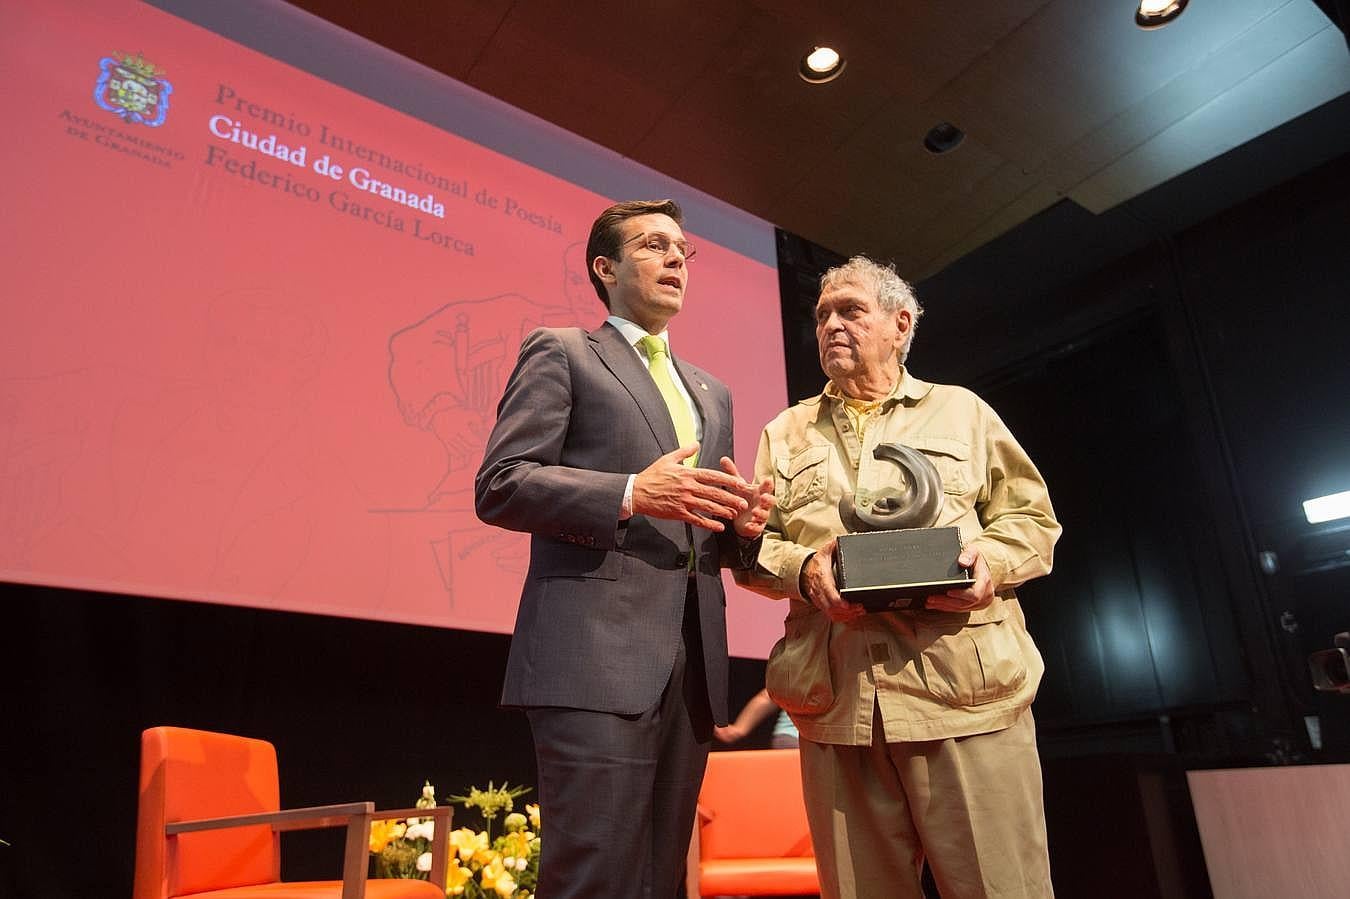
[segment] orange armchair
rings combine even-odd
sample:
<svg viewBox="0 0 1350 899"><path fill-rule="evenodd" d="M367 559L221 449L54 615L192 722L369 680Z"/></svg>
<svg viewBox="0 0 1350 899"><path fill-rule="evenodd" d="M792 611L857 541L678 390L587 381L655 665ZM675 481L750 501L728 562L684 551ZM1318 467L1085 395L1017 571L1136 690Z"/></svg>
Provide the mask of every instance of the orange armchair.
<svg viewBox="0 0 1350 899"><path fill-rule="evenodd" d="M738 896L790 895L819 893L819 885L803 800L798 750L794 749L711 752L699 800L699 812L691 845L687 883L689 897L733 895Z"/></svg>
<svg viewBox="0 0 1350 899"><path fill-rule="evenodd" d="M270 742L231 735L171 727L156 727L143 731L134 892L134 899L169 899L190 894L196 899L414 899L444 899L444 885L448 855L450 809L376 811L370 801L280 811L276 751ZM381 879L367 881L369 833L372 820L411 816L435 818L431 880ZM279 836L282 831L343 826L347 829L342 881L281 882Z"/></svg>

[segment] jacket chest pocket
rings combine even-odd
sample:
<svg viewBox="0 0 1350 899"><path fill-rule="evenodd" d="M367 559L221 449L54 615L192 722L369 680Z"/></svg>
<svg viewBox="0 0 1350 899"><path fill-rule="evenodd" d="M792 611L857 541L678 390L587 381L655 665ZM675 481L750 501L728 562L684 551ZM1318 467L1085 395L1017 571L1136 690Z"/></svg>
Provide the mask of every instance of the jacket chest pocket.
<svg viewBox="0 0 1350 899"><path fill-rule="evenodd" d="M908 445L921 452L933 463L941 478L944 494L961 496L969 492L976 486L971 473L971 448L968 442L955 438L915 435L906 441Z"/></svg>
<svg viewBox="0 0 1350 899"><path fill-rule="evenodd" d="M777 484L776 497L780 511L790 512L820 498L825 493L827 477L827 462L830 450L829 446L811 446L789 457L776 459Z"/></svg>

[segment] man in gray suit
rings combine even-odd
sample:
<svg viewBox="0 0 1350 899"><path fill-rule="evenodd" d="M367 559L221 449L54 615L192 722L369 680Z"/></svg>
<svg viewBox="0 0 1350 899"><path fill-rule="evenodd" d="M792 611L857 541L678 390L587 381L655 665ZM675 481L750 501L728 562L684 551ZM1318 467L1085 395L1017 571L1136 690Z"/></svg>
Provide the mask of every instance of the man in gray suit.
<svg viewBox="0 0 1350 899"><path fill-rule="evenodd" d="M510 650L502 704L527 709L538 759L541 807L549 822L537 894L543 899L613 895L671 898L678 892L713 725L728 722L725 601L719 568L751 565L772 501L772 481L747 485L733 463L731 395L721 381L670 354L666 326L682 307L694 249L683 236L680 207L668 201L617 203L595 221L586 247L590 280L611 315L597 330L541 328L527 337L504 393L475 485L477 515L486 523L531 533L531 556Z"/></svg>

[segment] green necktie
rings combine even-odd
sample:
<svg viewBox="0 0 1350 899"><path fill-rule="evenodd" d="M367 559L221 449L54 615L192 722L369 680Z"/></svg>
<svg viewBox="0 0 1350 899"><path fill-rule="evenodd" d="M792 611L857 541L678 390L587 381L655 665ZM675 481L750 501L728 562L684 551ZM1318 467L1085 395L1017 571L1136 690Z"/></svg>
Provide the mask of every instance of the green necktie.
<svg viewBox="0 0 1350 899"><path fill-rule="evenodd" d="M638 342L648 359L648 369L664 400L673 423L679 444L683 446L696 440L696 429L688 404L673 383L666 360L669 356L667 345L660 337L648 335L641 338ZM697 461L698 453L684 460L684 464L692 467Z"/></svg>

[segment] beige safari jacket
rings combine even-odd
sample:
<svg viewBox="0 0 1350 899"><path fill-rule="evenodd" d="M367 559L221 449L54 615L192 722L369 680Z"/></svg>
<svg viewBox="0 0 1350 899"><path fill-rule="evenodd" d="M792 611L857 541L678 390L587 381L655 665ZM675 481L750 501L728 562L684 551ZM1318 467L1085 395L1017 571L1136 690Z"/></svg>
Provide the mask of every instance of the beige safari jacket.
<svg viewBox="0 0 1350 899"><path fill-rule="evenodd" d="M738 582L769 597L790 599L784 637L772 648L766 682L773 699L790 714L804 738L821 743L870 745L874 704L879 707L887 742L941 739L995 731L1010 726L1034 698L1044 667L1012 588L1051 571L1052 549L1060 533L1042 476L993 410L968 389L919 381L902 368L900 381L871 420L861 443L833 389L786 409L764 429L757 454L755 479L773 478L777 505L770 517L755 568L735 574ZM815 550L845 530L838 505L845 494L878 489L897 469L871 455L878 442L901 443L925 453L941 474L945 499L937 526L958 526L964 542L979 547L999 593L989 607L966 613L921 610L870 614L848 623L834 623L800 595L800 569Z"/></svg>

